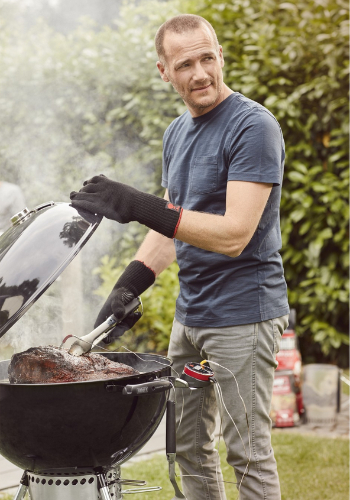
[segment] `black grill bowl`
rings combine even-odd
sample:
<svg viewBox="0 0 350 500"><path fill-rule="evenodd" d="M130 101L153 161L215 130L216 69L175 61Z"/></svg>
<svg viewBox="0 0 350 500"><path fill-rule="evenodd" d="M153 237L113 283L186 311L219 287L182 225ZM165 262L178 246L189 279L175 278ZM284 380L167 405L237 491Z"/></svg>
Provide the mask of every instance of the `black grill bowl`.
<svg viewBox="0 0 350 500"><path fill-rule="evenodd" d="M171 374L170 360L157 354L105 353L108 358L131 366L143 374L135 376L97 381L51 384L10 384L6 382L9 360L0 362L0 428L0 454L18 467L37 473L64 470L68 472L83 468L110 467L124 462L141 449L157 429L165 410L169 391L139 396L125 396L121 392L125 385L142 383Z"/></svg>

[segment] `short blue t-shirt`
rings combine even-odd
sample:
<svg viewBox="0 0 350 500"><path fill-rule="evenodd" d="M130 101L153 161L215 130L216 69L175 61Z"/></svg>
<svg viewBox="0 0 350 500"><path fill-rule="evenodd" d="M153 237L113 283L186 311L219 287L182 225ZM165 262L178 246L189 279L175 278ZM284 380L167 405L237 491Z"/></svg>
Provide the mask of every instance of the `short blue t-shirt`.
<svg viewBox="0 0 350 500"><path fill-rule="evenodd" d="M259 322L288 314L287 290L280 253L281 241L279 210L285 153L283 137L279 124L267 109L239 93L233 93L211 111L194 119L188 111L173 121L164 134L163 149L163 167L162 186L168 189L170 201L188 210L224 215L226 208L226 190L228 181L243 181L273 183L273 188L259 224L250 242L239 256L234 258L221 254L204 250L175 239L176 254L179 268L180 293L176 303L176 319L186 326L218 327Z"/></svg>

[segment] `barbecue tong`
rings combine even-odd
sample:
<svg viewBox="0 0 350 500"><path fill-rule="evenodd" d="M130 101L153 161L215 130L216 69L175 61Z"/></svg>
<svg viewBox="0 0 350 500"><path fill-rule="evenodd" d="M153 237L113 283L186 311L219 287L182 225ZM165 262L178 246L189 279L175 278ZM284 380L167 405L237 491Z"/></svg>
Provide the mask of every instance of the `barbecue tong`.
<svg viewBox="0 0 350 500"><path fill-rule="evenodd" d="M78 338L72 335L66 336L61 345L60 348L65 347L65 348L69 347L69 353L75 356L79 356L88 352L107 336L110 331L126 317L131 313L137 310L141 303L140 297L135 297L132 301L125 305L125 314L121 319L117 319L113 314L105 321L88 334Z"/></svg>

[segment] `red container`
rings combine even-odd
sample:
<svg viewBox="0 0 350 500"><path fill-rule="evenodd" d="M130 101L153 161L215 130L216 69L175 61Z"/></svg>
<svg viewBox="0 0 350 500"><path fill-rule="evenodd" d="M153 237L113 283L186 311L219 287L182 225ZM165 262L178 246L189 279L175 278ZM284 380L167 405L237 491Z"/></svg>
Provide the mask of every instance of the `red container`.
<svg viewBox="0 0 350 500"><path fill-rule="evenodd" d="M292 427L299 424L304 412L302 396L301 377L301 355L298 346L297 338L293 329L288 329L283 334L280 345L280 350L276 357L279 366L276 368L272 399L270 416L272 421L272 425L276 427Z"/></svg>

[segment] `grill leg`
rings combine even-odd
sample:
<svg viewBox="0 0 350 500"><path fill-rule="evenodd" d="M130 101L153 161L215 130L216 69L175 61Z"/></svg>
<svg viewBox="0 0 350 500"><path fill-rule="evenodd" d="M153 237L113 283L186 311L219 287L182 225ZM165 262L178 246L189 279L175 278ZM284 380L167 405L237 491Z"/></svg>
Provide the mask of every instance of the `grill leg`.
<svg viewBox="0 0 350 500"><path fill-rule="evenodd" d="M176 445L176 437L175 414L175 400L174 389L172 389L167 404L166 427L166 452L169 468L169 478L172 485L174 489L175 495L172 500L186 499L185 497L179 488L176 482L175 471Z"/></svg>
<svg viewBox="0 0 350 500"><path fill-rule="evenodd" d="M95 476L97 476L99 493L100 493L101 497L102 500L112 500L112 499L110 495L108 486L107 486L104 474L100 473L99 473Z"/></svg>
<svg viewBox="0 0 350 500"><path fill-rule="evenodd" d="M23 500L27 491L29 485L28 483L28 479L27 472L25 471L22 476L21 481L20 479L20 484L16 493L13 499L14 500Z"/></svg>

